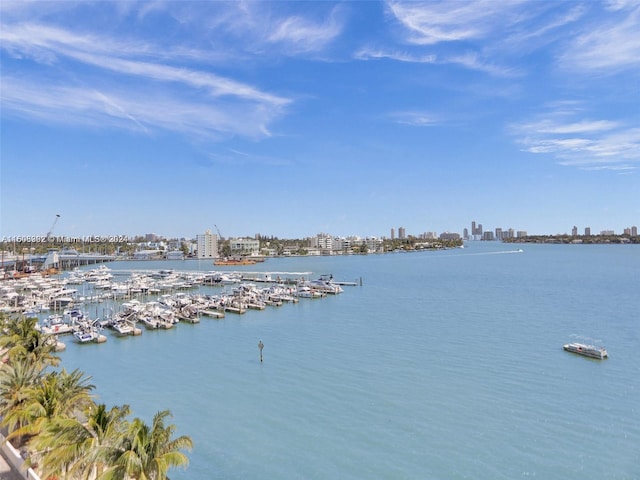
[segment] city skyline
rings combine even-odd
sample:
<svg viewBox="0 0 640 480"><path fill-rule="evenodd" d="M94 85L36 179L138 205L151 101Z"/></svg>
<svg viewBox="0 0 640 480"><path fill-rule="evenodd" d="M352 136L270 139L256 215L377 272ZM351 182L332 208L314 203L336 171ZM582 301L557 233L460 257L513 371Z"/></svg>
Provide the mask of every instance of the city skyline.
<svg viewBox="0 0 640 480"><path fill-rule="evenodd" d="M251 236L253 231L284 238L303 238L325 230L339 236L385 237L400 226L414 236L426 231L463 233L473 218L487 226L542 235L572 232L572 228L619 232L640 222L640 97L637 84L640 73L640 3L622 0L595 2L524 1L520 2L103 2L93 3L4 1L0 5L0 236L45 235L58 214L54 235L133 235L154 230L172 238L219 228L223 237Z"/></svg>

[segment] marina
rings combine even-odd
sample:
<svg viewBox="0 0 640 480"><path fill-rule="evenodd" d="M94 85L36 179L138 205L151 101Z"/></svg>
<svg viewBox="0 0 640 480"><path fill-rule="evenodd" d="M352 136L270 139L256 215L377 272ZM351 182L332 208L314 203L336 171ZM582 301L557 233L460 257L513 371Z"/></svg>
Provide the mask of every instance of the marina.
<svg viewBox="0 0 640 480"><path fill-rule="evenodd" d="M280 307L286 303L298 303L300 298L321 298L329 294L336 295L343 292L342 287L325 276L309 281L310 272L262 272L249 277L238 272L208 272L178 271L171 269L147 270L112 270L103 264L96 268L74 270L58 275L44 275L37 273L24 277L0 283L0 311L10 314L34 316L39 320L36 326L41 332L57 337L71 335L76 343L104 343L108 339L102 332L109 329L116 337L140 336L144 330L168 330L180 323L199 324L202 318L222 319L227 314L243 315L249 310L261 311L271 307ZM247 278L258 282L248 282Z"/></svg>

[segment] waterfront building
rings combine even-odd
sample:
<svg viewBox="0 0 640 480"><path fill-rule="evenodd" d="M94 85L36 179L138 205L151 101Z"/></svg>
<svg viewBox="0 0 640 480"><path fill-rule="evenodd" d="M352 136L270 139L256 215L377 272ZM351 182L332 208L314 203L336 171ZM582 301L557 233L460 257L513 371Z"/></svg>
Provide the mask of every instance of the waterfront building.
<svg viewBox="0 0 640 480"><path fill-rule="evenodd" d="M498 240L502 240L503 238L503 233L502 228L497 227L496 229L495 227L495 239Z"/></svg>
<svg viewBox="0 0 640 480"><path fill-rule="evenodd" d="M605 236L610 236L615 235L615 232L612 230L604 230L600 232L600 235Z"/></svg>
<svg viewBox="0 0 640 480"><path fill-rule="evenodd" d="M399 227L398 230L398 238L401 240L406 239L406 232L404 227Z"/></svg>
<svg viewBox="0 0 640 480"><path fill-rule="evenodd" d="M364 241L367 247L368 252L375 253L379 252L383 252L383 240L376 237L367 237Z"/></svg>
<svg viewBox="0 0 640 480"><path fill-rule="evenodd" d="M162 257L162 251L155 249L147 249L141 250L135 252L133 256L133 260L147 260L158 259Z"/></svg>
<svg viewBox="0 0 640 480"><path fill-rule="evenodd" d="M585 236L589 236L591 235L591 231L590 227L585 227L584 234Z"/></svg>
<svg viewBox="0 0 640 480"><path fill-rule="evenodd" d="M183 251L179 250L171 250L166 253L166 259L169 260L182 260L184 259L184 255Z"/></svg>
<svg viewBox="0 0 640 480"><path fill-rule="evenodd" d="M318 233L315 237L311 238L310 247L319 251L323 254L330 254L333 249L334 238L330 235L325 233Z"/></svg>
<svg viewBox="0 0 640 480"><path fill-rule="evenodd" d="M631 235L634 236L638 236L638 230L637 226L632 226L631 229Z"/></svg>
<svg viewBox="0 0 640 480"><path fill-rule="evenodd" d="M516 235L518 239L519 238L525 237L527 236L527 232L525 231L518 231Z"/></svg>
<svg viewBox="0 0 640 480"><path fill-rule="evenodd" d="M395 238L395 229L393 228L392 227L390 232L391 234L391 240L394 240Z"/></svg>
<svg viewBox="0 0 640 480"><path fill-rule="evenodd" d="M216 234L212 234L210 230L206 230L204 234L199 234L196 236L197 246L197 258L214 258L218 257L218 237Z"/></svg>
<svg viewBox="0 0 640 480"><path fill-rule="evenodd" d="M230 248L232 254L253 255L258 255L260 248L260 244L259 240L246 238L234 238L229 240Z"/></svg>
<svg viewBox="0 0 640 480"><path fill-rule="evenodd" d="M571 235L575 237L576 236L578 236L578 228L577 226L573 226Z"/></svg>
<svg viewBox="0 0 640 480"><path fill-rule="evenodd" d="M345 238L335 237L332 244L332 250L335 251L346 252L350 252L353 245L353 241L358 241L358 239L354 239L353 237L349 237Z"/></svg>
<svg viewBox="0 0 640 480"><path fill-rule="evenodd" d="M437 233L435 232L424 232L418 236L419 239L432 240L437 239Z"/></svg>
<svg viewBox="0 0 640 480"><path fill-rule="evenodd" d="M487 241L491 241L495 240L494 233L490 231L487 231L482 234L482 240Z"/></svg>

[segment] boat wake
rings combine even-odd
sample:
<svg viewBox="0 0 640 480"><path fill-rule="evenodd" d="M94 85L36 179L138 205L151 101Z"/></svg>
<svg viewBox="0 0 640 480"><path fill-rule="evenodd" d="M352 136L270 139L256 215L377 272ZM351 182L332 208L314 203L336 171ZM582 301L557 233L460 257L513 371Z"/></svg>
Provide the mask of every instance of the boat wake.
<svg viewBox="0 0 640 480"><path fill-rule="evenodd" d="M511 254L524 253L524 249L518 249L516 250L499 251L491 252L486 252L468 253L464 253L449 255L446 256L448 257L471 256L479 256L494 255Z"/></svg>
<svg viewBox="0 0 640 480"><path fill-rule="evenodd" d="M591 345L595 345L598 346L603 344L602 339L595 339L592 337L587 336L578 334L572 334L569 336L572 340L573 341L577 341L581 343L586 343Z"/></svg>

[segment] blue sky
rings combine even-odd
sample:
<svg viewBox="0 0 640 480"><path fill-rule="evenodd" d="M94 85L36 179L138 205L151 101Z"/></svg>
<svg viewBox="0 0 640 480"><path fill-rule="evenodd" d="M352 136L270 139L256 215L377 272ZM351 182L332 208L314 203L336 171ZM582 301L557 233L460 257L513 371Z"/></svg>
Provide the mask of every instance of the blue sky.
<svg viewBox="0 0 640 480"><path fill-rule="evenodd" d="M408 234L464 230L474 220L491 230L497 227L546 234L570 232L572 227L620 231L640 222L640 7L639 1L490 1L402 2L81 2L3 1L0 5L1 195L1 235L45 235L57 214L61 215L54 234L70 236L156 234L191 237L217 225L223 236L272 235L283 238L300 238L324 232L336 235L389 236L391 228L405 227Z"/></svg>

